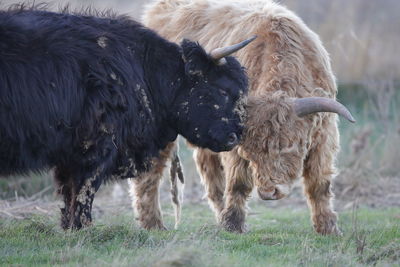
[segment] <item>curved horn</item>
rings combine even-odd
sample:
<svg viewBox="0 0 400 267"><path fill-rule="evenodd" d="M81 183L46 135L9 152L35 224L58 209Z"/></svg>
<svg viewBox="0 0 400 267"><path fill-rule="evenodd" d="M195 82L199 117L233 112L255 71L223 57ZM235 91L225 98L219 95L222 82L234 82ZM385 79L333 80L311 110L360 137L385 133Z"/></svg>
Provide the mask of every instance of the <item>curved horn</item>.
<svg viewBox="0 0 400 267"><path fill-rule="evenodd" d="M306 98L299 98L295 99L293 105L295 113L296 111L297 116L302 117L309 114L320 112L331 112L336 113L342 116L354 124L355 120L348 109L340 103L332 99L323 97L308 97Z"/></svg>
<svg viewBox="0 0 400 267"><path fill-rule="evenodd" d="M252 36L252 37L241 42L230 46L219 48L217 48L211 51L209 55L213 60L218 61L223 58L241 49L247 45L251 42L255 40L257 37L256 35Z"/></svg>

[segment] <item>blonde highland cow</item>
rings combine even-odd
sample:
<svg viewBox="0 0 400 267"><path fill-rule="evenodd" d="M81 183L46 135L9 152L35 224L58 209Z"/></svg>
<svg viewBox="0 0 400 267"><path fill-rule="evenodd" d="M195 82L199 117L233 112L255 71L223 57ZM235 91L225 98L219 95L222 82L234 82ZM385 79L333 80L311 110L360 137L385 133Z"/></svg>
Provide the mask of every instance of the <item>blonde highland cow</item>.
<svg viewBox="0 0 400 267"><path fill-rule="evenodd" d="M144 16L144 24L171 41L178 42L184 38L196 40L207 49L229 45L254 34L259 37L246 49L237 52L236 57L247 70L250 81L250 91L247 106L247 117L245 131L240 145L230 152L218 153L196 148L194 157L206 189L208 199L220 224L227 230L241 233L245 231L246 202L255 186L259 196L265 200L276 200L287 196L291 190L291 186L296 179L303 177L304 189L311 212L311 217L315 230L321 234L340 234L337 224L337 216L332 206L333 194L331 190L331 180L336 175L335 161L339 148L339 134L337 124L337 113L353 121L351 114L335 100L337 89L328 54L317 35L308 28L299 17L281 5L269 0L244 0L240 1L206 0L160 0L148 6ZM158 187L164 165L170 155L169 151L164 151L162 158L155 163L154 171L135 181L141 181L132 187L132 193L136 196L135 205L140 223L145 228L164 228L158 202Z"/></svg>

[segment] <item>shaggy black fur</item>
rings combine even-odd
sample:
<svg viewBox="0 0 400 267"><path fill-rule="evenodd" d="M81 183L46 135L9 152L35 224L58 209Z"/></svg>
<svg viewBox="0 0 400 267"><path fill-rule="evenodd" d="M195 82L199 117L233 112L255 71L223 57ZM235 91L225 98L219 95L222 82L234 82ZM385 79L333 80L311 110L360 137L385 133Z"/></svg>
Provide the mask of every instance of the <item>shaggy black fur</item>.
<svg viewBox="0 0 400 267"><path fill-rule="evenodd" d="M66 205L63 211L63 228L78 228L91 222L90 211L94 195L101 183L109 177L127 178L136 176L150 167L151 158L156 157L159 151L180 134L196 145L218 151L232 149L227 144L228 134L235 133L240 136L242 129L239 115L233 111L241 95L246 93L247 83L246 75L240 65L234 58L228 57L226 65L217 66L198 44L185 40L180 46L166 41L150 30L126 17L98 17L82 14L56 13L40 10L22 8L0 12L0 175L24 174L56 167L55 175Z"/></svg>

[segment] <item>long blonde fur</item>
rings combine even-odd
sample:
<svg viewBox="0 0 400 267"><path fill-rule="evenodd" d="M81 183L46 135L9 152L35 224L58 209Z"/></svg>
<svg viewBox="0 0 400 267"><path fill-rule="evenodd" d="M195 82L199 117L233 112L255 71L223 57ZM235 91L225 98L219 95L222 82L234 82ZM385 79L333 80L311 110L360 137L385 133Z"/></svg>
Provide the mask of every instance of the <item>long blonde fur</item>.
<svg viewBox="0 0 400 267"><path fill-rule="evenodd" d="M311 211L315 230L322 234L336 234L340 232L336 225L336 215L331 204L333 196L331 190L330 181L336 173L334 163L339 147L339 137L336 114L320 113L300 118L294 114L290 104L293 99L311 96L336 97L337 89L328 54L317 35L308 28L300 18L283 6L269 0L236 0L232 1L214 0L160 0L147 7L143 17L143 23L171 41L178 42L185 38L197 41L207 49L229 45L255 34L259 37L253 43L235 54L242 65L246 67L250 82L250 88L246 128L241 145L232 151L218 154L216 163L215 155L209 155L210 151L198 149L197 154L198 169L206 186L209 198L220 222L227 230L245 232L246 201L255 185L259 191L267 191L278 185L290 184L299 177L304 176L305 191ZM223 166L223 171L219 168L210 169L210 166ZM221 195L226 196L223 204Z"/></svg>

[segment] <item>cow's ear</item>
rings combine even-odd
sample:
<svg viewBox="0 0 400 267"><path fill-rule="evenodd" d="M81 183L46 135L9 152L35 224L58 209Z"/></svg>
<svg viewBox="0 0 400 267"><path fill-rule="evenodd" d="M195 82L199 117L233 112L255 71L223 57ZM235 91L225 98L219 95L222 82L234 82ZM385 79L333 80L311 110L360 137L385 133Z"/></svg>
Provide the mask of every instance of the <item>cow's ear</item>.
<svg viewBox="0 0 400 267"><path fill-rule="evenodd" d="M185 63L185 69L186 75L203 76L204 71L206 71L210 62L209 56L205 51L198 43L194 42L184 39L181 44L182 50L182 57Z"/></svg>

